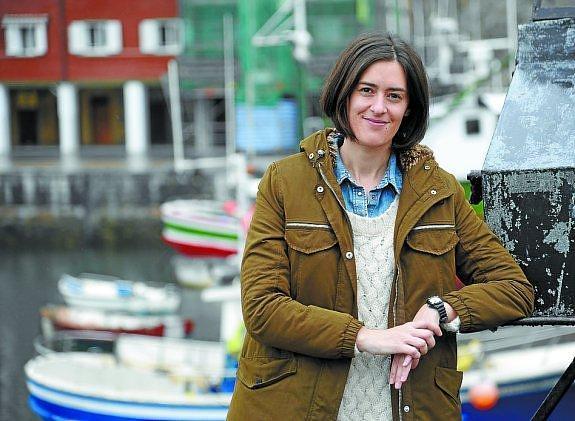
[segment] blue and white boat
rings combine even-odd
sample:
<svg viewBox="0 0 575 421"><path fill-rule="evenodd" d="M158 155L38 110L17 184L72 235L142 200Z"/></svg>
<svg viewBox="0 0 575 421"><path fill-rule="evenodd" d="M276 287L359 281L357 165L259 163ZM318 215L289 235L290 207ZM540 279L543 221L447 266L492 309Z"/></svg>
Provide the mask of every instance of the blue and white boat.
<svg viewBox="0 0 575 421"><path fill-rule="evenodd" d="M166 341L134 336L124 343L116 346L116 354L70 352L52 353L35 357L25 365L27 384L30 393L29 402L31 409L44 420L56 421L71 420L108 420L112 421L137 420L225 420L233 386L233 380L226 382L225 361L225 350L221 344L213 343L199 344L195 341L171 340ZM149 341L153 342L153 346L148 346ZM232 380L235 373L230 372Z"/></svg>
<svg viewBox="0 0 575 421"><path fill-rule="evenodd" d="M181 303L181 293L178 287L172 284L155 284L126 280L110 276L95 274L82 274L75 276L63 274L58 282L58 290L67 304L72 307L96 309L107 311L123 312L137 314L169 314L177 311Z"/></svg>

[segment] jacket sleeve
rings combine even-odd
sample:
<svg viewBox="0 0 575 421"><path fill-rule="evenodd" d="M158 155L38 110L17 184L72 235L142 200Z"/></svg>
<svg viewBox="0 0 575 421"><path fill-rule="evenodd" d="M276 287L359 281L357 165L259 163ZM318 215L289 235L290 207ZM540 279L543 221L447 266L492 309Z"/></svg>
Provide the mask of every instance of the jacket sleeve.
<svg viewBox="0 0 575 421"><path fill-rule="evenodd" d="M362 323L350 315L311 305L304 305L290 297L290 265L284 233L284 215L281 182L276 162L268 168L259 185L254 214L246 240L241 272L241 288L242 310L247 332L255 339L265 345L316 357L331 358L353 357L355 340Z"/></svg>
<svg viewBox="0 0 575 421"><path fill-rule="evenodd" d="M534 298L533 288L518 265L485 223L475 213L465 198L463 187L453 178L457 190L455 194L455 222L459 242L456 249L456 257L457 275L465 286L459 290L445 295L443 299L450 304L459 315L461 321L460 332L472 332L492 328L510 321L529 316L533 312Z"/></svg>

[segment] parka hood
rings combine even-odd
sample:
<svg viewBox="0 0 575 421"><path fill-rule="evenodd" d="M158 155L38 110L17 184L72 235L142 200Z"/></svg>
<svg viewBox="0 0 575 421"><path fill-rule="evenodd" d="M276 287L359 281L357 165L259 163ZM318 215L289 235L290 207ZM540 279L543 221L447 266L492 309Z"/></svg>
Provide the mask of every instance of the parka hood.
<svg viewBox="0 0 575 421"><path fill-rule="evenodd" d="M329 152L329 158L333 166L335 162L334 158L338 149L337 140L338 134L334 128L327 128L318 131L303 139L300 143L300 150L308 155L312 154L317 155L318 151ZM406 172L421 160L434 159L433 151L425 145L418 144L408 149L399 152L399 163L402 171Z"/></svg>

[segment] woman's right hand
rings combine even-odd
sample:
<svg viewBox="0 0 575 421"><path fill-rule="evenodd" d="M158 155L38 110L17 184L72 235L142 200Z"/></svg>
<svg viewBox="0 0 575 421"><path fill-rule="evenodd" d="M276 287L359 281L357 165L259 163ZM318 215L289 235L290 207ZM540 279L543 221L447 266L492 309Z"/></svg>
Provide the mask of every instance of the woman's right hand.
<svg viewBox="0 0 575 421"><path fill-rule="evenodd" d="M427 353L435 344L434 335L442 335L438 325L424 320L410 322L388 329L373 329L362 327L359 331L356 340L356 345L359 351L378 355L387 354L405 354L410 356L414 359L418 359Z"/></svg>

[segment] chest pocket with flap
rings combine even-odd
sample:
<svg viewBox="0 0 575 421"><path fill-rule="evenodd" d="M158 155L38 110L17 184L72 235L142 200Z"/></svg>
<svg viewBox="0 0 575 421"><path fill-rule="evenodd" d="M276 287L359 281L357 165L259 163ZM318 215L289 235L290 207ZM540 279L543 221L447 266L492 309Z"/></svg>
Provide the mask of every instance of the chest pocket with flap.
<svg viewBox="0 0 575 421"><path fill-rule="evenodd" d="M455 231L455 226L451 224L443 224L439 225L423 225L414 227L407 237L407 244L414 250L438 256L446 253L454 248L458 242L459 239Z"/></svg>
<svg viewBox="0 0 575 421"><path fill-rule="evenodd" d="M287 222L285 232L285 240L288 246L288 253L290 262L290 292L291 296L306 305L314 305L332 309L335 305L337 285L339 277L339 265L340 256L337 238L329 225L325 224L297 223Z"/></svg>

